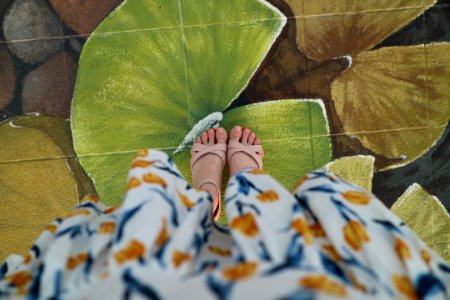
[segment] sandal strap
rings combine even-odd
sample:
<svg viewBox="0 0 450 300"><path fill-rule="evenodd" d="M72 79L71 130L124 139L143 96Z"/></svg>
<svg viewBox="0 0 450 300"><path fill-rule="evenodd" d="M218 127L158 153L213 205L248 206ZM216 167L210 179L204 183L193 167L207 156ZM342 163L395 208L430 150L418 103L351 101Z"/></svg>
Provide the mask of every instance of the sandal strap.
<svg viewBox="0 0 450 300"><path fill-rule="evenodd" d="M227 143L219 143L212 145L206 145L199 143L194 143L191 149L191 157L190 164L192 169L198 160L203 156L209 154L213 154L218 156L221 160L223 169L226 162ZM213 209L213 216L214 220L217 220L221 212L221 194L220 183L221 174L216 174L216 175L206 179L201 182L198 186L200 189L204 184L209 183L213 185L216 189L218 198L218 206Z"/></svg>
<svg viewBox="0 0 450 300"><path fill-rule="evenodd" d="M221 211L221 191L220 189L214 181L210 179L205 179L205 180L201 182L198 186L198 187L200 190L203 185L208 183L213 185L216 189L216 191L218 198L218 206L213 209L213 217L216 221L216 218L220 215Z"/></svg>
<svg viewBox="0 0 450 300"><path fill-rule="evenodd" d="M222 163L222 167L224 167L226 160L227 143L219 143L212 145L206 145L198 143L194 143L194 144L191 149L191 158L190 162L191 168L192 169L196 162L203 156L207 154L215 154L221 159Z"/></svg>
<svg viewBox="0 0 450 300"><path fill-rule="evenodd" d="M247 154L255 161L258 166L259 169L262 169L263 164L262 159L263 155L264 157L264 153L263 149L261 145L245 145L239 142L234 140L230 140L228 144L228 154L227 152L228 163L229 163L234 154L238 153L239 152L243 152Z"/></svg>

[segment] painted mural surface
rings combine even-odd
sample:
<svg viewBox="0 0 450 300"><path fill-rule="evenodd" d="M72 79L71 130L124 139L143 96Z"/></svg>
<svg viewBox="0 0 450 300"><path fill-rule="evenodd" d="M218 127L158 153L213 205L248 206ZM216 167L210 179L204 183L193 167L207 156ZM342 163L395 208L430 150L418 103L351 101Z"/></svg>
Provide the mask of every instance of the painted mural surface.
<svg viewBox="0 0 450 300"><path fill-rule="evenodd" d="M440 254L450 260L450 80L450 0L321 1L305 0L103 0L1 0L0 7L0 198L2 212L0 216L0 261L13 252L24 253L44 227L55 218L65 216L86 194L96 194L108 205L119 205L126 186L127 168L135 152L143 148L161 149L170 154L189 181L189 148L196 136L206 128L220 124L228 129L237 123L252 128L260 137L266 152L265 169L289 189L306 172L322 166L373 192Z"/></svg>

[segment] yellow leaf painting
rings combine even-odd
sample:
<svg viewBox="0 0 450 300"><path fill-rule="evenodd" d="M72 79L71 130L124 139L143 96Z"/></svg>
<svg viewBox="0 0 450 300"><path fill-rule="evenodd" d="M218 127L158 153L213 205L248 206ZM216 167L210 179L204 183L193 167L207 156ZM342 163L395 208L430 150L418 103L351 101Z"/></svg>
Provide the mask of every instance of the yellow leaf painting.
<svg viewBox="0 0 450 300"><path fill-rule="evenodd" d="M0 260L4 260L8 256L13 253L25 255L39 235L44 227L56 218L68 214L78 203L79 195L77 189L77 183L62 152L47 135L38 130L18 126L12 127L8 122L0 125L0 135L3 142L0 150L0 194L4 203L0 217L0 235L3 241L0 246ZM49 228L50 232L55 232L56 228Z"/></svg>
<svg viewBox="0 0 450 300"><path fill-rule="evenodd" d="M412 184L393 205L390 209L397 215L430 247L450 263L450 218L445 208L437 198L431 195L418 184Z"/></svg>

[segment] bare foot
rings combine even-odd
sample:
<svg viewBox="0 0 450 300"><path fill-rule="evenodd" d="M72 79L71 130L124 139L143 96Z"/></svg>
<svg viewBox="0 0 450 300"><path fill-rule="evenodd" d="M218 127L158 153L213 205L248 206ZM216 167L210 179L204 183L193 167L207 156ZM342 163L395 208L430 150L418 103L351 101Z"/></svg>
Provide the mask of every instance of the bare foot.
<svg viewBox="0 0 450 300"><path fill-rule="evenodd" d="M248 154L244 152L238 152L233 154L229 160L230 176L231 176L238 172L242 169L247 168L259 168L258 164L253 157ZM238 142L245 146L261 145L259 138L257 138L254 132L247 128L243 128L240 126L235 126L230 132L230 140ZM264 155L263 152L256 154L262 159Z"/></svg>
<svg viewBox="0 0 450 300"><path fill-rule="evenodd" d="M193 184L196 188L207 191L213 196L213 203L212 208L215 219L217 219L220 212L220 189L223 169L224 167L224 162L217 154L211 153L207 153L199 158L193 166L192 171ZM196 143L212 146L219 143L227 143L227 133L225 129L221 128L212 128L202 133L200 137L196 141ZM206 183L205 181L211 181Z"/></svg>

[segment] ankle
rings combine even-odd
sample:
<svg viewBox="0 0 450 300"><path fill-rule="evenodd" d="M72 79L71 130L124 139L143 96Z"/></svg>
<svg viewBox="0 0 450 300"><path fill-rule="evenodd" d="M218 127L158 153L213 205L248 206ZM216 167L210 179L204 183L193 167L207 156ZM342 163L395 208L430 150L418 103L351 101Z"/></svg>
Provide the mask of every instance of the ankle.
<svg viewBox="0 0 450 300"><path fill-rule="evenodd" d="M216 200L218 200L218 195L219 191L218 191L216 186L213 184L208 182L203 184L198 188L201 190L206 191L210 193L213 199L213 201Z"/></svg>

